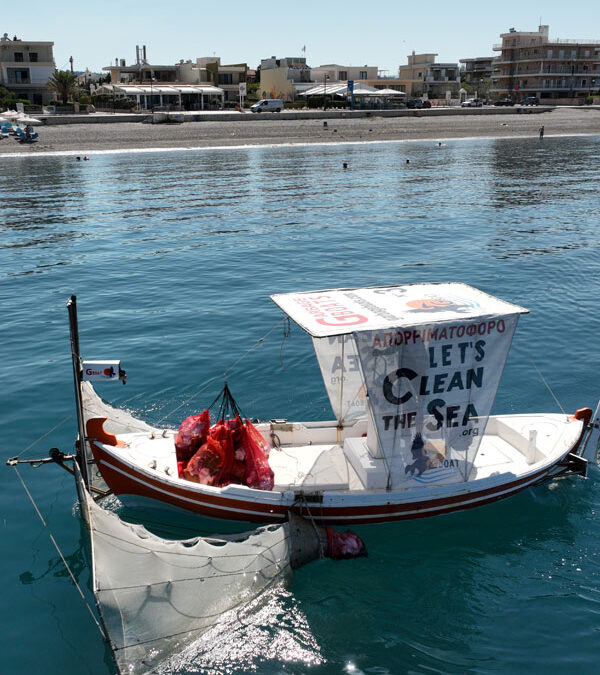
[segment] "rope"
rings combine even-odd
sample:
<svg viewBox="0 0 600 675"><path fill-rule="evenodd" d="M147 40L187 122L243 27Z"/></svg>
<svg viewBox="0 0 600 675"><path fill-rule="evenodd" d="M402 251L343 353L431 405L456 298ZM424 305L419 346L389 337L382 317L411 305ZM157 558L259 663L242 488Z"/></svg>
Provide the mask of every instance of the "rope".
<svg viewBox="0 0 600 675"><path fill-rule="evenodd" d="M54 431L61 427L64 423L73 418L72 414L66 417L60 422L48 431L35 440L28 446L19 453L15 458L16 459L20 458L24 454L28 451L40 441L44 439Z"/></svg>
<svg viewBox="0 0 600 675"><path fill-rule="evenodd" d="M80 596L88 610L93 621L104 640L107 641L107 637L103 629L86 599L84 594L69 565L41 513L34 499L21 476L16 465L14 469L42 524L48 531L48 535L68 573L73 583L79 592Z"/></svg>
<svg viewBox="0 0 600 675"><path fill-rule="evenodd" d="M289 338L291 334L291 330L290 319L286 316L284 319L283 328L283 332L282 339L280 347L280 363L283 370L287 372L288 368L285 365L283 359L283 349L286 338Z"/></svg>
<svg viewBox="0 0 600 675"><path fill-rule="evenodd" d="M316 536L319 543L319 559L323 560L325 556L324 555L323 545L315 522L314 520L304 493L302 493L302 499L306 508L309 518L314 530Z"/></svg>
<svg viewBox="0 0 600 675"><path fill-rule="evenodd" d="M542 381L550 393L559 408L563 414L567 414L556 396L548 383L541 372L538 368L529 354L527 352L527 356L530 362L540 377Z"/></svg>
<svg viewBox="0 0 600 675"><path fill-rule="evenodd" d="M222 374L208 380L205 386L193 393L190 397L186 399L178 406L161 418L157 423L158 425L183 407L187 405L196 397L205 390L213 383L222 377L226 379L228 375L238 363L246 357L252 350L261 345L268 336L276 329L277 325L275 325L261 338L255 343L243 354L240 357L230 364Z"/></svg>

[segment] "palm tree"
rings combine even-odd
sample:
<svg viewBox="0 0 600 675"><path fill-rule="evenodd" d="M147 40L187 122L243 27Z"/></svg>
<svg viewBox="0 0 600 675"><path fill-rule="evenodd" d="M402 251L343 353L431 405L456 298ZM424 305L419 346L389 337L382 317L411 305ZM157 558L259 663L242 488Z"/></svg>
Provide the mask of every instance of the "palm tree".
<svg viewBox="0 0 600 675"><path fill-rule="evenodd" d="M62 103L66 104L68 100L76 90L76 75L68 70L55 70L54 74L48 79L48 87L52 90L62 99Z"/></svg>

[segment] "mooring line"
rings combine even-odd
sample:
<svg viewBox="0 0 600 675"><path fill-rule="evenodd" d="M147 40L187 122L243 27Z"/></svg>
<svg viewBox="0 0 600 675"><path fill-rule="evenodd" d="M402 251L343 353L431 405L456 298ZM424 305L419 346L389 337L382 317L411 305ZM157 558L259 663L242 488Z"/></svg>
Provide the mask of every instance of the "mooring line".
<svg viewBox="0 0 600 675"><path fill-rule="evenodd" d="M35 501L16 466L13 466L14 469L41 522L48 532L49 537L66 569L79 593L91 616L94 623L98 629L103 639L107 642L107 637L103 629L86 599L84 594L67 561L42 515Z"/></svg>
<svg viewBox="0 0 600 675"><path fill-rule="evenodd" d="M60 422L52 428L35 440L15 457L15 459L18 459L40 441L45 438L54 431L61 427L64 423L73 418L72 413L66 417Z"/></svg>
<svg viewBox="0 0 600 675"><path fill-rule="evenodd" d="M535 363L527 351L526 353L528 358L530 362L540 377L542 381L550 393L556 403L563 414L567 414L554 393L552 389Z"/></svg>
<svg viewBox="0 0 600 675"><path fill-rule="evenodd" d="M157 423L158 425L186 405L201 393L207 389L210 385L222 377L226 379L231 370L249 353L257 347L261 345L268 336L276 329L279 324L276 324L261 338L257 341L243 354L228 366L223 373L208 380L203 387L196 391L179 405L161 418Z"/></svg>

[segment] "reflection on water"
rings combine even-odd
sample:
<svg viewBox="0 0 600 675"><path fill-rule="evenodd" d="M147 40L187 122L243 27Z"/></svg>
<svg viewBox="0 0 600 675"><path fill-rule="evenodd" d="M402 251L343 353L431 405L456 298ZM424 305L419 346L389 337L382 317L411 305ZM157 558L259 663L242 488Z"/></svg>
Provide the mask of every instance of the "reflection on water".
<svg viewBox="0 0 600 675"><path fill-rule="evenodd" d="M598 244L595 223L599 207L590 201L599 167L596 142L589 139L535 139L458 142L440 147L432 143L300 148L265 148L141 155L100 155L85 163L62 157L32 158L12 164L0 181L0 187L6 195L2 228L4 249L46 248L45 257L69 244L67 261L104 253L117 258L131 246L158 241L163 255L193 249L209 236L211 245L244 246L248 237L262 237L284 227L290 238L320 236L319 232L334 229L341 240L338 252L359 253L364 247L351 241L385 239L429 253L410 264L426 265L442 246L448 252L459 247L484 245L490 258L527 256ZM11 274L23 274L31 256L21 256Z"/></svg>
<svg viewBox="0 0 600 675"><path fill-rule="evenodd" d="M590 201L600 168L596 141L586 142L579 139L530 139L519 142L492 141L490 158L491 204L497 209L498 219L496 234L490 237L489 248L493 255L501 259L537 255L550 255L562 250L571 250L596 246L599 240L597 230L592 224L598 213L598 207Z"/></svg>

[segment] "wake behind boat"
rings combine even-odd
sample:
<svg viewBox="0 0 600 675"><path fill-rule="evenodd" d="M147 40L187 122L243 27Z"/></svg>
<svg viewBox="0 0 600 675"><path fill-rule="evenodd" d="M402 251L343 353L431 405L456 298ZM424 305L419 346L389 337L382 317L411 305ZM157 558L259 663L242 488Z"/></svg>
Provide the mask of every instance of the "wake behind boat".
<svg viewBox="0 0 600 675"><path fill-rule="evenodd" d="M102 416L88 420L86 432L95 462L107 485L127 503L132 504L141 496L213 517L252 522L283 522L288 511L307 516L320 525L374 523L433 516L489 504L556 475L572 472L585 474L588 459L596 457L598 442L598 409L593 426L589 407L572 415L554 414L489 415L520 313L529 311L462 284L444 283L317 291L271 296L283 311L311 336L335 417L334 421L292 422L276 419L255 426L272 478L263 484L247 479L248 469L234 472L232 452L239 453L247 463L251 423L240 423L238 446L225 436L238 424L232 416L200 431L194 458L178 456L177 431L150 428L140 433L114 434L104 430ZM119 379L119 362L92 365L81 369L83 380Z"/></svg>

